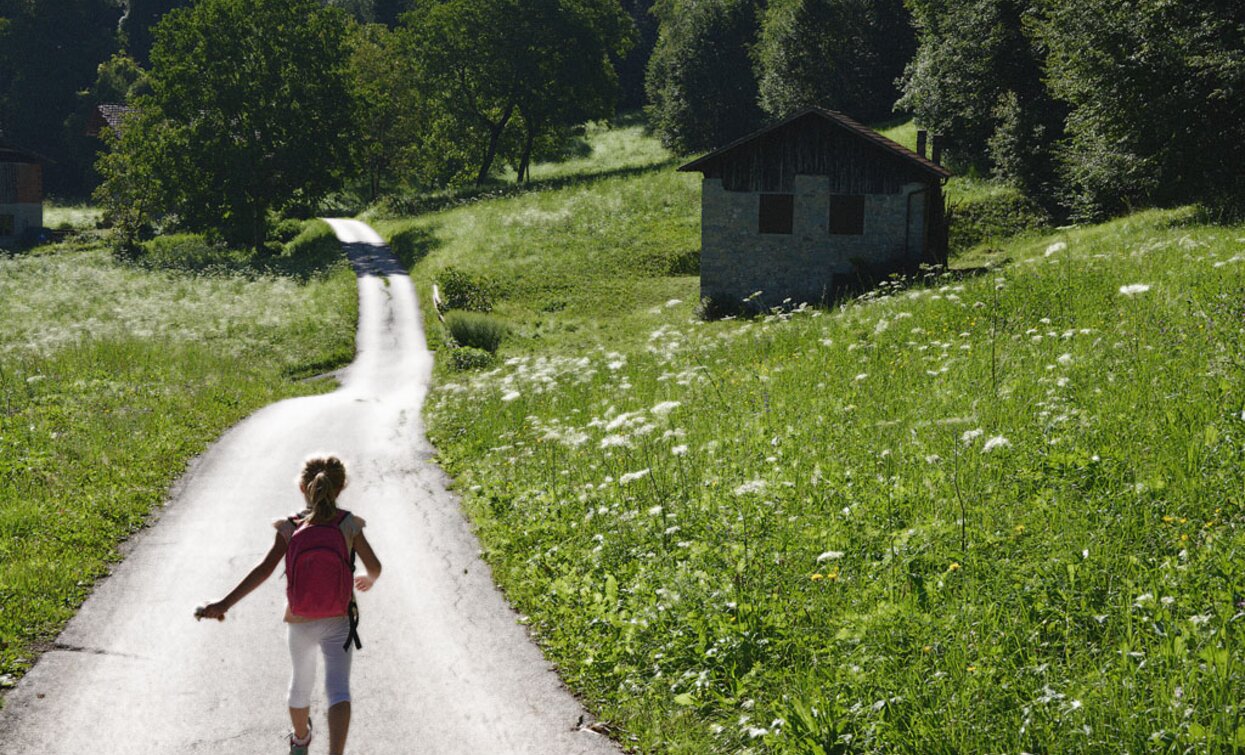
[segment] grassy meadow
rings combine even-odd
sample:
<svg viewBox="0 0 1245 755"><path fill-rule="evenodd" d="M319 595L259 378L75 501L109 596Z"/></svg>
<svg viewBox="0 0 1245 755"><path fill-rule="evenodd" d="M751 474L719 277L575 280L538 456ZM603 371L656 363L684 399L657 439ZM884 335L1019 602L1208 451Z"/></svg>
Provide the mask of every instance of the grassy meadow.
<svg viewBox="0 0 1245 755"><path fill-rule="evenodd" d="M280 257L249 268L188 269L158 255L141 265L114 260L102 243L88 235L0 260L0 441L0 686L10 686L68 620L116 555L119 542L142 526L189 460L228 428L254 410L278 399L332 389L332 380L306 380L352 359L357 306L354 279L328 226L314 220Z"/></svg>
<svg viewBox="0 0 1245 755"><path fill-rule="evenodd" d="M897 282L830 310L806 308L745 320L703 322L696 317L699 183L659 160L638 169L562 181L538 191L410 218L373 221L410 263L426 302L428 285L450 267L489 282L493 316L511 328L492 367L459 372L441 358L427 411L432 440L458 484L498 580L564 677L624 743L642 752L945 753L1231 752L1245 750L1245 246L1245 228L1205 224L1194 209L1143 212L1102 225L988 240L961 258L972 270Z"/></svg>

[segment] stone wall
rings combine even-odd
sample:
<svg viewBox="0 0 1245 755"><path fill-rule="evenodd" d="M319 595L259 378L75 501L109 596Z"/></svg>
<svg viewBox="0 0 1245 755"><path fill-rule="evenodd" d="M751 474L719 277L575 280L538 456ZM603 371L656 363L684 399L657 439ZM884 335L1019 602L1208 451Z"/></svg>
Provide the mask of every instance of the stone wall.
<svg viewBox="0 0 1245 755"><path fill-rule="evenodd" d="M13 234L9 236L4 235L3 228L5 224L0 222L0 247L10 247L15 245L29 228L41 228L43 224L43 204L22 203L24 204L0 204L0 216L13 216Z"/></svg>
<svg viewBox="0 0 1245 755"><path fill-rule="evenodd" d="M719 178L706 178L702 183L701 297L743 299L761 290L758 300L763 306L774 306L789 298L794 302L816 303L828 298L836 286L836 275L855 281L860 271L879 272L915 265L923 257L926 184L907 183L899 194L866 194L863 235L830 235L829 230L829 177L796 175L792 234L762 234L758 233L759 193L725 191Z"/></svg>

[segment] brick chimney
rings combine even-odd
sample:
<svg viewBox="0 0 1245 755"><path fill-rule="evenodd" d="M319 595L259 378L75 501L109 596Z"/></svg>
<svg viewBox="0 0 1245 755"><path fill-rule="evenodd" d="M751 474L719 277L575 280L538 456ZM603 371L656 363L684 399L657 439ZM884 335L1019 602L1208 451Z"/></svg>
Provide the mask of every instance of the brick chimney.
<svg viewBox="0 0 1245 755"><path fill-rule="evenodd" d="M942 140L942 135L938 134L933 134L931 141L931 154L930 159L936 164L941 164Z"/></svg>
<svg viewBox="0 0 1245 755"><path fill-rule="evenodd" d="M927 130L923 129L918 129L917 132L916 150L918 155L922 157L926 157L926 150L928 134Z"/></svg>

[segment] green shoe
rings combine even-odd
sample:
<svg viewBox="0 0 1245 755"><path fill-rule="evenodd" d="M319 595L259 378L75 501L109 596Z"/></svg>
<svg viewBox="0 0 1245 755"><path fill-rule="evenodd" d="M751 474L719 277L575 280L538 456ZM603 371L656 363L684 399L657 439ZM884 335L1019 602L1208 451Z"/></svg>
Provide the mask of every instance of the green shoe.
<svg viewBox="0 0 1245 755"><path fill-rule="evenodd" d="M308 732L305 740L300 743L293 732L289 733L290 755L308 755L309 751L309 746L312 740L313 735L312 726L309 720L308 725Z"/></svg>

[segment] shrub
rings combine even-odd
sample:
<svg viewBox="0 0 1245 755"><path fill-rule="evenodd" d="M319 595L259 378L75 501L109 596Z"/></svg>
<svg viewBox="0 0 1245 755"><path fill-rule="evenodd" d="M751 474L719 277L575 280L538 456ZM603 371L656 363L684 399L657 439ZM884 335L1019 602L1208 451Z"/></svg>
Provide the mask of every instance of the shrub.
<svg viewBox="0 0 1245 755"><path fill-rule="evenodd" d="M494 360L493 354L485 350L467 346L451 348L449 351L452 365L454 369L462 371L486 367L492 364Z"/></svg>
<svg viewBox="0 0 1245 755"><path fill-rule="evenodd" d="M446 268L437 276L437 282L440 287L445 307L449 309L467 310L477 312L489 312L492 308L492 294L493 284L486 276L474 275L452 268Z"/></svg>
<svg viewBox="0 0 1245 755"><path fill-rule="evenodd" d="M501 321L488 315L473 312L453 311L446 314L446 324L454 341L461 347L471 347L492 353L496 351L509 331L508 327Z"/></svg>
<svg viewBox="0 0 1245 755"><path fill-rule="evenodd" d="M284 245L290 243L303 232L304 222L297 219L289 218L274 218L270 220L268 232L268 237L269 241L274 241Z"/></svg>
<svg viewBox="0 0 1245 755"><path fill-rule="evenodd" d="M1024 232L1048 227L1051 218L1038 204L1017 190L1009 189L970 202L952 203L947 212L948 232L948 247L951 254L961 253L985 241L1000 241Z"/></svg>
<svg viewBox="0 0 1245 755"><path fill-rule="evenodd" d="M238 263L238 255L227 248L222 242L210 240L203 235L191 233L180 233L157 236L142 243L140 253L147 263L155 267L191 270L201 270L209 268L231 266Z"/></svg>

